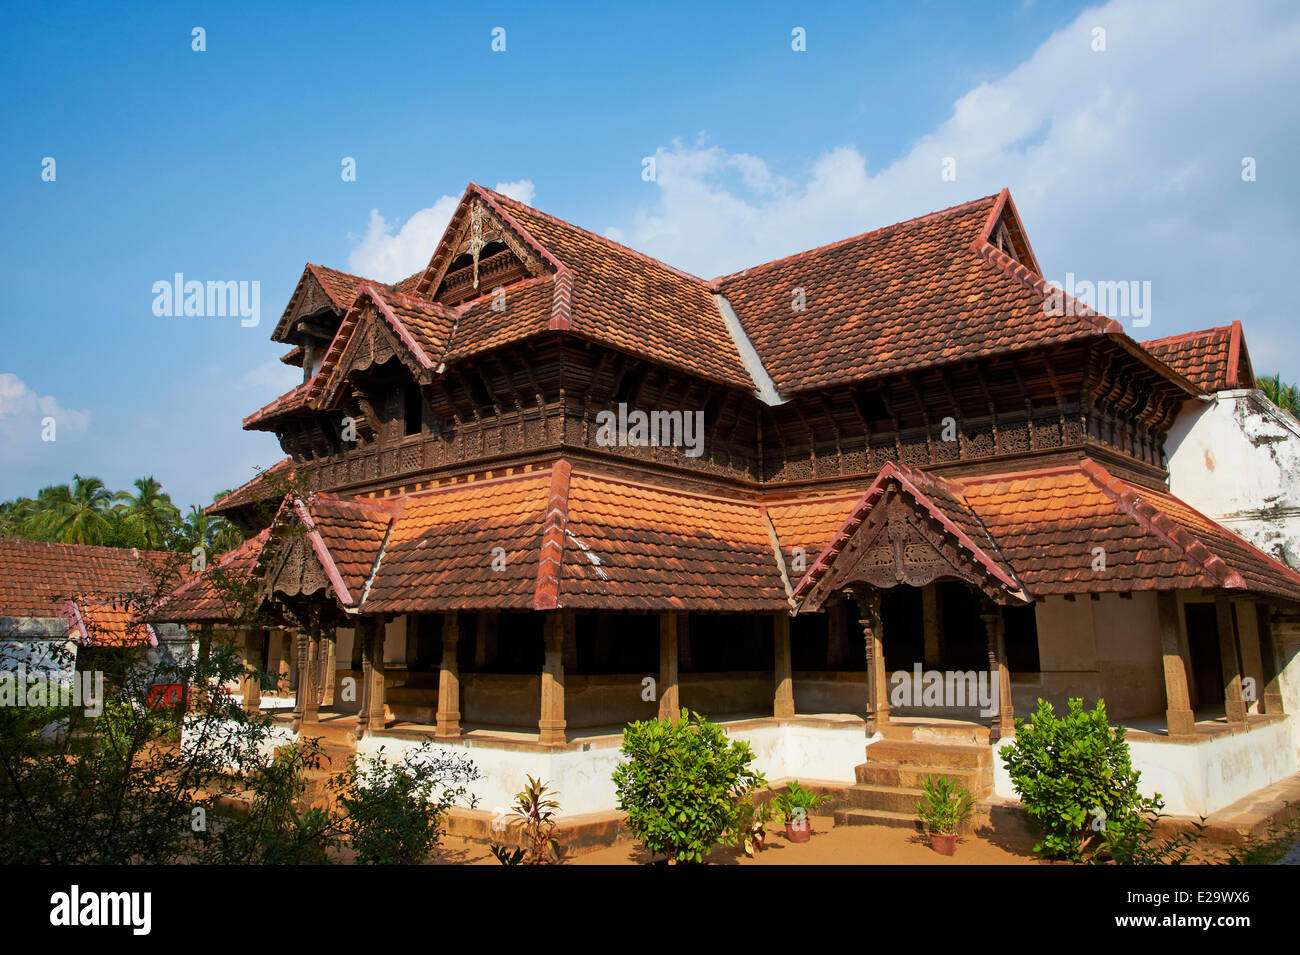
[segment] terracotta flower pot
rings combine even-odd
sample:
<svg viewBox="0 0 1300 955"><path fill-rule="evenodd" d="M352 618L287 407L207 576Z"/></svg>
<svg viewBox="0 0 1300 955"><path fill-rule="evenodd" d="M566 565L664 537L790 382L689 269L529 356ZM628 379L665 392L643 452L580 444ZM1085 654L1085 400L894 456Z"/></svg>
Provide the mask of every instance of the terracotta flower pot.
<svg viewBox="0 0 1300 955"><path fill-rule="evenodd" d="M786 826L786 835L788 840L795 843L801 843L809 841L812 829L810 820L805 818L803 821L787 821Z"/></svg>
<svg viewBox="0 0 1300 955"><path fill-rule="evenodd" d="M952 856L955 852L957 837L956 833L935 833L931 832L929 836L930 845L936 853L947 856Z"/></svg>

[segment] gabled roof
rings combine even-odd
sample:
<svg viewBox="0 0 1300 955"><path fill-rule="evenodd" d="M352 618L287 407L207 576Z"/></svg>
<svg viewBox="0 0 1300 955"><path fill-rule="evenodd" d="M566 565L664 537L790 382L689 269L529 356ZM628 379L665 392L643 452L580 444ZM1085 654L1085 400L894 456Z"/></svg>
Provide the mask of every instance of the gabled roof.
<svg viewBox="0 0 1300 955"><path fill-rule="evenodd" d="M84 598L108 600L121 596L152 592L155 582L150 565L165 560L168 555L157 552L143 552L133 549L51 543L0 537L0 617L58 617L69 599Z"/></svg>
<svg viewBox="0 0 1300 955"><path fill-rule="evenodd" d="M123 602L108 600L83 599L76 601L70 600L65 603L61 614L67 623L69 636L87 645L121 647L149 645L156 646L158 641L152 626L137 620L131 609Z"/></svg>
<svg viewBox="0 0 1300 955"><path fill-rule="evenodd" d="M250 480L205 508L203 513L211 515L222 515L244 506L270 500L279 496L275 484L277 480L288 477L292 470L292 459L286 456L267 469L260 471Z"/></svg>
<svg viewBox="0 0 1300 955"><path fill-rule="evenodd" d="M1029 598L1015 572L1002 555L997 543L964 498L960 487L940 477L888 461L793 590L794 601L805 601L811 597L819 607L828 595L818 591L823 578L833 579L840 554L853 550L852 561L861 560L867 545L880 534L892 535L876 517L878 507L888 494L900 494L920 514L932 519L940 534L949 537L975 570L974 580L982 581L990 592L1004 591L1011 600L1025 601ZM903 574L903 567L889 565L886 575ZM890 547L903 547L903 542L890 540ZM837 573L842 577L849 567Z"/></svg>
<svg viewBox="0 0 1300 955"><path fill-rule="evenodd" d="M974 477L961 481L962 495L990 532L1028 590L1035 595L1193 588L1240 590L1300 601L1300 575L1168 493L1141 487L1117 478L1096 462L1085 458L1078 465L1012 474Z"/></svg>
<svg viewBox="0 0 1300 955"><path fill-rule="evenodd" d="M275 430L275 423L285 416L294 414L308 407L308 397L311 387L310 380L297 386L243 419L242 426L244 430Z"/></svg>
<svg viewBox="0 0 1300 955"><path fill-rule="evenodd" d="M1237 388L1256 388L1256 381L1239 320L1230 325L1177 335L1142 343L1148 352L1206 391L1213 392Z"/></svg>
<svg viewBox="0 0 1300 955"><path fill-rule="evenodd" d="M351 306L361 285L367 283L378 285L384 284L339 270L311 263L307 263L287 306L271 336L273 341L290 343L293 322L326 307L341 316Z"/></svg>
<svg viewBox="0 0 1300 955"><path fill-rule="evenodd" d="M238 588L252 583L271 533L268 527L209 564L207 570L188 579L163 601L152 614L154 620L184 623L210 623L227 622L238 616L244 608L239 601Z"/></svg>
<svg viewBox="0 0 1300 955"><path fill-rule="evenodd" d="M1119 324L1079 305L1056 314L1046 302L1050 286L1042 279L1007 191L718 278L711 283L732 304L761 359L783 395L960 360L1120 332ZM1023 261L997 248L992 241L1004 227L1011 240L1010 247Z"/></svg>

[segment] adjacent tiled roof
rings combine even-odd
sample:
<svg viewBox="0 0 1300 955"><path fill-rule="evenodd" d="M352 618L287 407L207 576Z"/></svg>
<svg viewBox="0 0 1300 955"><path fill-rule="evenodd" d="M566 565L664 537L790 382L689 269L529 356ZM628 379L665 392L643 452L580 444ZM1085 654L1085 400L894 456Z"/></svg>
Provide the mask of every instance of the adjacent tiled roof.
<svg viewBox="0 0 1300 955"><path fill-rule="evenodd" d="M63 606L62 615L68 624L69 635L89 645L120 647L149 644L156 645L157 639L151 626L137 620L131 608L124 602L97 600L70 600Z"/></svg>
<svg viewBox="0 0 1300 955"><path fill-rule="evenodd" d="M990 245L985 238L996 219L1009 214L1009 196L1000 193L713 280L713 285L729 300L779 391L787 394L959 360L1122 331L1117 324L1081 307L1054 310L1045 306L1046 283L1034 271Z"/></svg>
<svg viewBox="0 0 1300 955"><path fill-rule="evenodd" d="M239 587L251 581L271 532L269 528L245 541L236 548L209 564L207 571L192 577L174 591L172 595L160 603L153 617L161 621L184 623L203 623L226 622L239 615L243 609L236 592Z"/></svg>
<svg viewBox="0 0 1300 955"><path fill-rule="evenodd" d="M336 312L345 312L351 305L361 284L372 280L339 270L308 262L271 337L275 341L287 341L291 317L295 314L300 299L309 293L311 283L318 285Z"/></svg>
<svg viewBox="0 0 1300 955"><path fill-rule="evenodd" d="M360 606L365 585L371 574L393 519L393 510L361 500L344 500L331 495L320 494L312 497L298 508L317 556L335 588L341 603L352 606Z"/></svg>
<svg viewBox="0 0 1300 955"><path fill-rule="evenodd" d="M810 498L773 501L765 505L765 511L773 526L787 559L796 548L802 548L806 563L811 563L843 524L861 497L858 492L847 494L836 494ZM797 580L807 568L791 575Z"/></svg>
<svg viewBox="0 0 1300 955"><path fill-rule="evenodd" d="M287 479L292 469L292 460L287 456L268 468L259 472L255 477L204 509L205 514L220 515L247 505L270 500L278 496L275 482L282 478Z"/></svg>
<svg viewBox="0 0 1300 955"><path fill-rule="evenodd" d="M274 430L274 423L280 418L297 412L306 408L311 382L304 382L285 394L280 396L257 411L243 419L244 430Z"/></svg>
<svg viewBox="0 0 1300 955"><path fill-rule="evenodd" d="M21 617L55 617L60 615L67 601L76 598L110 599L123 595L149 593L156 583L147 565L158 555L133 549L49 543L0 537L0 616Z"/></svg>
<svg viewBox="0 0 1300 955"><path fill-rule="evenodd" d="M1235 388L1255 388L1255 379L1239 321L1234 321L1231 325L1178 335L1142 343L1151 354L1205 390L1211 392Z"/></svg>
<svg viewBox="0 0 1300 955"><path fill-rule="evenodd" d="M1279 563L1167 492L1155 491L1122 481L1088 458L1076 466L961 481L964 498L990 532L1031 594L1195 588L1238 589L1300 600L1300 574Z"/></svg>

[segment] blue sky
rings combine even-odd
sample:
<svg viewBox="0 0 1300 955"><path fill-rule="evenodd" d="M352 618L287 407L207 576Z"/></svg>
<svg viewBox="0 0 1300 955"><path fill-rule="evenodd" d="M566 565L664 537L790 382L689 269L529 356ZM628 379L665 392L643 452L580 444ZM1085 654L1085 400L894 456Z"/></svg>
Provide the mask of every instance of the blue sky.
<svg viewBox="0 0 1300 955"><path fill-rule="evenodd" d="M698 4L369 5L318 3L299 11L269 4L114 6L43 4L6 8L0 38L5 146L0 156L6 332L0 358L0 499L89 472L119 487L146 473L158 476L180 504L202 503L282 456L273 436L240 430L240 419L296 383L268 336L307 260L397 279L426 261L451 205L469 180L504 185L543 209L709 276L1010 187L1047 277L1151 281L1151 324L1132 333L1146 339L1242 319L1257 370L1300 378L1287 283L1300 251L1294 170L1300 61L1300 16L1293 5L1249 3L1228 14L1208 4L1115 2L1107 4L740 4L719 12ZM155 317L152 286L179 271L189 279L260 281L262 324L246 329L237 318ZM40 441L41 418L59 421L58 441ZM356 158L356 182L341 179L342 157ZM641 179L645 156L657 157L657 181ZM792 28L805 28L807 51L791 50ZM206 51L191 50L193 27L206 30ZM1257 162L1256 181L1241 180L1243 157ZM490 49L496 26L506 29L506 52ZM56 181L41 181L43 158L55 159ZM939 176L944 159L955 160L955 182Z"/></svg>

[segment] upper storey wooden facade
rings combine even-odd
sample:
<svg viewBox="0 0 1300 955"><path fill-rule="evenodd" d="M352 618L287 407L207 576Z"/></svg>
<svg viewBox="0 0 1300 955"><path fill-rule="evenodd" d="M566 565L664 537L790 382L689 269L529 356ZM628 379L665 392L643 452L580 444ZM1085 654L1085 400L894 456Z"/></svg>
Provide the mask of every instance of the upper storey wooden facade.
<svg viewBox="0 0 1300 955"><path fill-rule="evenodd" d="M304 367L304 383L245 420L245 428L274 431L314 488L353 494L419 486L470 472L499 471L566 457L617 471L656 472L682 485L745 494L864 484L889 461L955 476L1054 466L1092 457L1134 482L1156 488L1166 483L1162 442L1183 400L1201 390L1129 339L1116 323L1074 302L1052 299L1007 192L710 281L696 278L483 188L471 184L426 270L392 286L309 264L272 338L295 347L283 360ZM688 456L681 447L607 445L599 440L598 414L619 409L701 413L704 426L703 454Z"/></svg>

